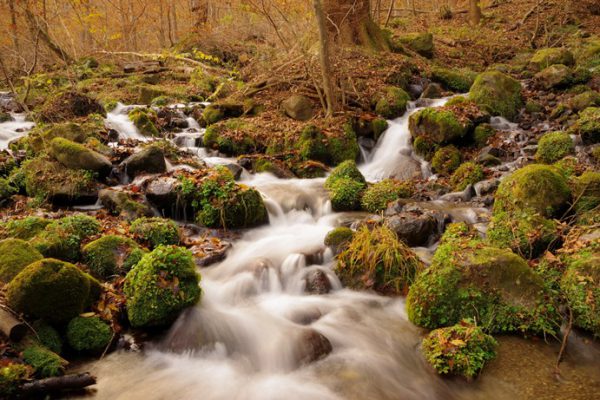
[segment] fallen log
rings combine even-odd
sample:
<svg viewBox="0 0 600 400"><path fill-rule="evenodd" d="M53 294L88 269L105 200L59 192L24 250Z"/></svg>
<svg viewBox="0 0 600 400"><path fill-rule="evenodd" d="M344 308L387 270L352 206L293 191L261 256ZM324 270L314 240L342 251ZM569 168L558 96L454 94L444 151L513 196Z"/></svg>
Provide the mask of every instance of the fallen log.
<svg viewBox="0 0 600 400"><path fill-rule="evenodd" d="M27 333L28 329L26 325L13 316L13 314L4 308L0 307L0 331L7 337L12 341L19 342Z"/></svg>
<svg viewBox="0 0 600 400"><path fill-rule="evenodd" d="M23 384L21 387L21 394L28 395L43 393L48 393L77 390L80 390L92 385L96 384L96 377L95 377L88 373L83 373L81 374L75 374L49 378L37 380Z"/></svg>

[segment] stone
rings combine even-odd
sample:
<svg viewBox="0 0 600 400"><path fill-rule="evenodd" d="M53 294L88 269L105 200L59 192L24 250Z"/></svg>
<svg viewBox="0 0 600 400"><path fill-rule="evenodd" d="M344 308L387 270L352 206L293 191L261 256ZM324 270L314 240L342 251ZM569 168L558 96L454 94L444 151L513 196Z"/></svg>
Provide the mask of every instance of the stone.
<svg viewBox="0 0 600 400"><path fill-rule="evenodd" d="M311 119L314 115L314 111L312 103L310 99L305 96L301 95L292 95L282 102L282 107L286 115L291 118L300 121L307 121Z"/></svg>

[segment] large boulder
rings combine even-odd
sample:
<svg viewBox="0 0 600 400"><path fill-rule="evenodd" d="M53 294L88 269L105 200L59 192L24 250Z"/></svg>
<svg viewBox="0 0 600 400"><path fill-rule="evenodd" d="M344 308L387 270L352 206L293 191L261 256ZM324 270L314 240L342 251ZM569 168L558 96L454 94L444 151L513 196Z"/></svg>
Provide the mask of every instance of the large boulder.
<svg viewBox="0 0 600 400"><path fill-rule="evenodd" d="M7 302L12 309L34 318L40 318L53 323L64 323L80 314L99 296L100 290L99 283L94 279L80 270L72 264L54 259L44 259L31 264L18 274L8 285L7 296Z"/></svg>
<svg viewBox="0 0 600 400"><path fill-rule="evenodd" d="M136 220L131 224L130 231L132 233L142 242L147 244L152 248L157 247L160 245L179 245L181 238L179 228L174 221L164 218L149 218L143 217Z"/></svg>
<svg viewBox="0 0 600 400"><path fill-rule="evenodd" d="M413 33L411 34L406 34L399 37L398 40L401 44L421 55L428 58L433 58L434 49L433 34L429 33Z"/></svg>
<svg viewBox="0 0 600 400"><path fill-rule="evenodd" d="M37 251L33 246L23 240L17 239L8 239L0 241L0 282L8 283L21 271L30 264L43 258L42 254Z"/></svg>
<svg viewBox="0 0 600 400"><path fill-rule="evenodd" d="M195 305L200 299L201 291L199 284L199 279L191 252L183 248L172 246L160 246L146 256L127 274L124 288L127 304L127 314L132 327L151 327L168 325L175 320L181 311L188 307Z"/></svg>
<svg viewBox="0 0 600 400"><path fill-rule="evenodd" d="M313 105L311 101L306 96L300 95L292 95L282 102L282 107L286 115L293 119L300 121L308 121L313 117L314 113Z"/></svg>
<svg viewBox="0 0 600 400"><path fill-rule="evenodd" d="M77 262L80 257L80 248L81 242L99 233L100 229L100 225L94 218L84 215L73 215L53 222L48 225L30 241L31 245L37 249L40 253L46 257L56 258L72 262Z"/></svg>
<svg viewBox="0 0 600 400"><path fill-rule="evenodd" d="M384 118L389 119L394 119L399 117L406 111L408 103L410 99L410 95L401 88L395 87L387 87L377 100L375 106L375 112Z"/></svg>
<svg viewBox="0 0 600 400"><path fill-rule="evenodd" d="M580 135L584 145L590 145L600 143L600 107L589 107L580 113L580 118L574 126L574 131Z"/></svg>
<svg viewBox="0 0 600 400"><path fill-rule="evenodd" d="M538 143L538 148L536 154L536 160L541 163L551 164L556 162L567 156L575 153L575 145L569 134L565 132L557 131L559 132L552 132L544 134L540 139Z"/></svg>
<svg viewBox="0 0 600 400"><path fill-rule="evenodd" d="M330 174L325 183L325 187L329 193L333 209L337 211L354 211L360 209L362 196L367 187L366 181L362 174L358 169L354 161L348 160L338 165Z"/></svg>
<svg viewBox="0 0 600 400"><path fill-rule="evenodd" d="M417 206L407 206L403 211L394 215L385 218L385 225L391 229L397 235L398 239L402 241L411 247L426 246L433 244L438 240L442 233L448 216L438 211L428 210L423 209Z"/></svg>
<svg viewBox="0 0 600 400"><path fill-rule="evenodd" d="M409 198L413 193L413 189L409 183L391 179L386 179L371 185L364 191L361 201L362 208L367 211L373 213L378 213L385 210L390 202L394 201L400 198Z"/></svg>
<svg viewBox="0 0 600 400"><path fill-rule="evenodd" d="M559 330L561 317L542 278L531 269L525 260L508 250L484 246L478 238L464 223L449 226L434 256L432 265L421 273L411 287L407 299L407 308L409 319L418 326L432 329L452 325L466 318L476 319L481 326L485 326L490 332L521 332L537 334L554 334Z"/></svg>
<svg viewBox="0 0 600 400"><path fill-rule="evenodd" d="M121 166L129 177L132 178L145 173L150 174L156 174L165 172L167 169L164 152L160 147L150 145L135 153L122 162Z"/></svg>
<svg viewBox="0 0 600 400"><path fill-rule="evenodd" d="M107 348L113 337L113 331L109 325L97 317L83 317L79 316L72 319L68 324L66 334L68 342L71 348L81 353L98 354Z"/></svg>
<svg viewBox="0 0 600 400"><path fill-rule="evenodd" d="M461 139L466 136L473 127L473 122L469 119L465 119L459 118L452 109L444 107L434 108L429 107L417 112L411 115L409 119L409 127L411 134L414 139L420 137L431 143L440 144L446 144L454 142Z"/></svg>
<svg viewBox="0 0 600 400"><path fill-rule="evenodd" d="M431 71L431 78L433 81L441 83L446 89L460 93L467 93L473 84L477 74L469 70L454 70L437 67L433 67Z"/></svg>
<svg viewBox="0 0 600 400"><path fill-rule="evenodd" d="M568 66L574 65L575 61L573 54L568 49L562 48L547 48L539 50L534 54L529 63L530 67L535 70L538 71L556 64L560 64Z"/></svg>
<svg viewBox="0 0 600 400"><path fill-rule="evenodd" d="M103 279L108 279L113 276L118 275L125 275L135 265L140 261L145 252L136 242L129 238L113 235L107 235L85 245L82 250L83 260L93 275Z"/></svg>
<svg viewBox="0 0 600 400"><path fill-rule="evenodd" d="M101 203L108 211L114 215L119 215L130 221L142 217L150 217L155 215L151 208L139 194L122 190L107 188L109 189L104 189L99 192L99 199Z"/></svg>
<svg viewBox="0 0 600 400"><path fill-rule="evenodd" d="M535 81L537 86L543 89L548 90L555 88L561 88L569 86L573 81L573 73L569 67L561 64L556 64L544 69L535 75Z"/></svg>
<svg viewBox="0 0 600 400"><path fill-rule="evenodd" d="M469 95L470 100L474 101L479 107L493 115L500 115L510 120L514 120L518 114L520 109L523 105L523 98L521 92L521 86L519 82L509 76L498 71L490 71L482 73L478 76L470 90Z"/></svg>
<svg viewBox="0 0 600 400"><path fill-rule="evenodd" d="M112 164L106 157L96 152L91 150L80 144L63 138L57 137L51 141L50 148L50 154L58 161L67 168L75 170L89 170L97 173L102 177L109 175L112 169Z"/></svg>

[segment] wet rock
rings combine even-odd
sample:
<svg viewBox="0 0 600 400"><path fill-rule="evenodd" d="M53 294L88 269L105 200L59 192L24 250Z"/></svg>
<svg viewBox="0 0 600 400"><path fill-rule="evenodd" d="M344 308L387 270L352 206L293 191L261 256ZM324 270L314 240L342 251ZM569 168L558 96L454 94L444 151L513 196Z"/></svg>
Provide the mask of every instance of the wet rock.
<svg viewBox="0 0 600 400"><path fill-rule="evenodd" d="M422 98L434 99L438 99L442 97L443 95L443 91L442 86L436 83L430 83L425 89L421 95Z"/></svg>
<svg viewBox="0 0 600 400"><path fill-rule="evenodd" d="M112 169L112 164L106 157L96 152L89 149L82 145L63 138L58 137L52 140L50 147L50 154L58 161L67 168L77 170L89 170L97 173L102 177L108 176Z"/></svg>
<svg viewBox="0 0 600 400"><path fill-rule="evenodd" d="M176 207L179 202L179 195L180 181L174 177L166 176L160 176L147 182L145 188L145 194L148 201L156 207L161 215L171 216L175 207Z"/></svg>
<svg viewBox="0 0 600 400"><path fill-rule="evenodd" d="M471 200L475 195L475 191L473 185L469 184L464 191L460 192L455 192L444 195L439 199L442 200L452 202L467 202Z"/></svg>
<svg viewBox="0 0 600 400"><path fill-rule="evenodd" d="M305 96L299 95L293 95L288 98L282 102L282 107L286 115L291 118L300 121L308 121L313 117L314 113L313 106L311 100Z"/></svg>
<svg viewBox="0 0 600 400"><path fill-rule="evenodd" d="M299 364L304 365L317 361L327 356L333 349L330 341L322 334L314 330L306 330L301 333L298 341L298 345L294 350L295 357Z"/></svg>
<svg viewBox="0 0 600 400"><path fill-rule="evenodd" d="M190 249L194 255L195 264L199 267L206 267L221 261L225 258L226 254L232 246L229 242L208 240L204 243L195 245Z"/></svg>
<svg viewBox="0 0 600 400"><path fill-rule="evenodd" d="M391 230L395 232L399 239L404 241L409 247L426 246L435 242L442 233L445 225L446 217L442 212L425 210L419 207L410 207L408 210L385 219L385 223Z"/></svg>
<svg viewBox="0 0 600 400"><path fill-rule="evenodd" d="M480 197L490 194L494 193L500 184L500 179L491 179L479 182L474 185L474 189L477 196Z"/></svg>
<svg viewBox="0 0 600 400"><path fill-rule="evenodd" d="M332 288L331 283L326 275L323 271L319 270L315 270L307 274L305 279L306 283L306 292L312 294L318 294L320 295L329 293Z"/></svg>
<svg viewBox="0 0 600 400"><path fill-rule="evenodd" d="M24 111L22 107L16 100L12 94L8 93L0 93L0 111L5 112L22 113Z"/></svg>
<svg viewBox="0 0 600 400"><path fill-rule="evenodd" d="M144 173L153 174L166 172L167 168L163 150L155 146L149 146L132 155L122 162L121 166L129 177L133 178Z"/></svg>
<svg viewBox="0 0 600 400"><path fill-rule="evenodd" d="M148 204L146 204L144 200L139 198L139 196L131 192L120 191L113 189L104 189L99 192L99 200L106 209L113 214L122 216L129 221L145 216L149 217L155 215Z"/></svg>
<svg viewBox="0 0 600 400"><path fill-rule="evenodd" d="M359 137L358 140L359 145L363 148L369 151L373 149L376 145L376 141L370 138L364 137Z"/></svg>

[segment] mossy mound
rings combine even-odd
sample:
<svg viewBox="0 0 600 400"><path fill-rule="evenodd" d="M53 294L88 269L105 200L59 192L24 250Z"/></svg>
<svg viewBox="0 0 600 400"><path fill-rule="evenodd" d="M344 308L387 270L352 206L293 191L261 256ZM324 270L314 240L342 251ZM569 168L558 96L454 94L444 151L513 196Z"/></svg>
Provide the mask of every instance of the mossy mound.
<svg viewBox="0 0 600 400"><path fill-rule="evenodd" d="M153 218L143 217L137 219L131 224L130 231L138 237L144 242L149 244L153 248L162 245L178 245L180 242L180 233L177 224L171 220L163 218Z"/></svg>
<svg viewBox="0 0 600 400"><path fill-rule="evenodd" d="M38 251L46 257L51 257L73 262L79 261L81 253L80 250L81 242L90 237L99 233L100 229L100 225L95 218L80 214L67 217L57 220L47 225L45 229L35 236L30 242Z"/></svg>
<svg viewBox="0 0 600 400"><path fill-rule="evenodd" d="M304 160L314 160L326 163L330 162L330 155L327 146L327 139L320 129L313 125L307 125L302 131L299 139L295 146L300 157Z"/></svg>
<svg viewBox="0 0 600 400"><path fill-rule="evenodd" d="M384 118L389 119L394 119L400 117L406 110L410 97L408 93L402 89L397 87L388 87L377 101L375 107L375 112Z"/></svg>
<svg viewBox="0 0 600 400"><path fill-rule="evenodd" d="M442 84L442 86L448 90L460 93L467 93L475 81L477 74L472 71L464 69L458 70L450 69L439 67L433 67L431 71L431 79L435 82Z"/></svg>
<svg viewBox="0 0 600 400"><path fill-rule="evenodd" d="M231 119L214 124L208 127L205 133L203 140L205 147L217 150L222 153L232 156L237 156L254 152L257 146L253 137L253 133L256 128L254 125L242 119Z"/></svg>
<svg viewBox="0 0 600 400"><path fill-rule="evenodd" d="M346 178L342 178L337 180L332 184L328 186L328 190L333 210L338 212L345 211L355 211L360 209L361 205L361 199L366 188L366 185L360 182Z"/></svg>
<svg viewBox="0 0 600 400"><path fill-rule="evenodd" d="M475 378L487 362L496 357L497 342L493 337L485 333L482 328L477 326L470 320L464 320L454 326L437 329L429 333L422 343L422 350L426 359L439 374L446 375L456 375L471 379Z"/></svg>
<svg viewBox="0 0 600 400"><path fill-rule="evenodd" d="M67 327L66 336L70 347L79 352L84 353L97 354L106 349L112 340L113 334L111 327L106 323L97 317L76 317L69 322Z"/></svg>
<svg viewBox="0 0 600 400"><path fill-rule="evenodd" d="M484 123L477 126L473 133L473 138L475 143L478 147L482 147L486 146L488 139L495 135L496 132L494 128L489 124Z"/></svg>
<svg viewBox="0 0 600 400"><path fill-rule="evenodd" d="M485 176L483 168L479 165L473 162L465 162L458 167L451 177L450 183L454 190L459 191L466 189L468 185L477 183L483 180Z"/></svg>
<svg viewBox="0 0 600 400"><path fill-rule="evenodd" d="M460 151L454 146L446 146L436 151L431 161L432 168L435 173L448 176L458 169L461 164L462 158Z"/></svg>
<svg viewBox="0 0 600 400"><path fill-rule="evenodd" d="M112 171L112 164L106 157L79 144L64 138L56 138L51 141L50 148L50 154L58 161L67 168L75 170L88 170L97 173L101 176L106 176Z"/></svg>
<svg viewBox="0 0 600 400"><path fill-rule="evenodd" d="M547 133L542 136L538 143L538 148L536 154L536 160L541 163L550 164L554 163L567 156L575 153L575 145L569 134L565 132L550 132L552 133Z"/></svg>
<svg viewBox="0 0 600 400"><path fill-rule="evenodd" d="M15 310L35 318L39 318L55 323L66 322L80 313L99 295L100 289L97 281L71 264L54 259L43 259L28 266L15 277L8 286L7 295L8 304Z"/></svg>
<svg viewBox="0 0 600 400"><path fill-rule="evenodd" d="M8 180L4 178L0 178L0 205L1 205L11 198L17 191L11 184Z"/></svg>
<svg viewBox="0 0 600 400"><path fill-rule="evenodd" d="M407 308L409 319L418 326L432 329L453 325L466 318L475 319L490 332L520 332L536 334L554 334L559 330L561 318L556 307L550 300L550 294L544 284L543 279L530 269L526 261L509 250L487 247L466 228L458 229L451 226L442 239L442 243L437 249L431 266L420 274L410 289L407 299Z"/></svg>
<svg viewBox="0 0 600 400"><path fill-rule="evenodd" d="M474 126L471 120L459 118L452 109L446 107L436 108L429 107L415 113L410 116L409 121L409 128L413 138L422 137L435 144L448 144L459 140L466 136Z"/></svg>
<svg viewBox="0 0 600 400"><path fill-rule="evenodd" d="M157 137L161 134L156 126L157 116L155 112L151 109L139 108L135 108L130 111L128 115L130 120L134 123L135 126L142 135L150 137Z"/></svg>
<svg viewBox="0 0 600 400"><path fill-rule="evenodd" d="M535 258L552 249L560 244L560 230L558 225L555 221L543 217L538 214L526 211L516 211L512 213L499 212L495 213L491 220L487 233L488 241L492 246L500 248L509 248L516 253L526 258Z"/></svg>
<svg viewBox="0 0 600 400"><path fill-rule="evenodd" d="M379 226L371 230L364 226L355 233L345 249L338 257L335 269L336 273L344 285L352 289L365 290L372 290L387 295L404 295L412 283L416 275L423 267L422 263L411 249L398 239L395 233L386 226Z"/></svg>
<svg viewBox="0 0 600 400"><path fill-rule="evenodd" d="M548 90L555 89L566 88L573 84L575 80L573 72L569 67L561 64L557 64L546 68L536 74L534 78L537 86L542 89Z"/></svg>
<svg viewBox="0 0 600 400"><path fill-rule="evenodd" d="M107 279L115 275L124 275L136 264L137 264L144 254L144 250L139 247L136 242L128 238L114 235L108 235L94 241L86 245L82 250L83 260L90 270L92 274L101 278Z"/></svg>
<svg viewBox="0 0 600 400"><path fill-rule="evenodd" d="M57 330L49 324L42 320L36 320L32 325L35 334L33 336L34 340L38 342L43 346L47 348L51 351L57 354L61 354L62 352L63 342L61 336Z"/></svg>
<svg viewBox="0 0 600 400"><path fill-rule="evenodd" d="M7 283L9 282L28 265L43 258L43 256L32 246L29 243L19 239L8 239L0 241L0 281Z"/></svg>
<svg viewBox="0 0 600 400"><path fill-rule="evenodd" d="M590 145L600 143L600 107L590 107L587 108L579 114L580 118L574 126L574 131L580 135L582 140L585 145Z"/></svg>
<svg viewBox="0 0 600 400"><path fill-rule="evenodd" d="M365 190L361 200L361 204L363 209L372 213L377 213L385 210L389 203L400 198L408 198L414 193L410 184L392 179L387 179L371 185Z"/></svg>
<svg viewBox="0 0 600 400"><path fill-rule="evenodd" d="M12 219L5 224L2 228L3 232L2 236L25 240L29 240L45 229L52 221L44 218L33 216L32 216L21 219Z"/></svg>
<svg viewBox="0 0 600 400"><path fill-rule="evenodd" d="M571 180L571 185L573 192L574 208L578 214L581 214L596 209L600 204L600 172L586 171L580 176Z"/></svg>
<svg viewBox="0 0 600 400"><path fill-rule="evenodd" d="M325 187L328 188L332 186L337 180L342 179L349 179L361 183L366 186L366 181L364 177L358 168L355 161L349 160L338 165L331 173L328 177L325 183Z"/></svg>
<svg viewBox="0 0 600 400"><path fill-rule="evenodd" d="M398 41L403 45L422 56L429 58L433 57L434 49L433 36L434 35L428 32L423 33L415 33L405 34L399 37Z"/></svg>
<svg viewBox="0 0 600 400"><path fill-rule="evenodd" d="M347 227L339 227L329 231L324 240L324 244L329 247L331 247L335 250L343 247L352 240L354 234L353 230Z"/></svg>
<svg viewBox="0 0 600 400"><path fill-rule="evenodd" d="M59 376L63 374L68 363L59 356L43 346L35 345L30 345L23 350L23 360L34 368L36 377L41 378L45 378Z"/></svg>
<svg viewBox="0 0 600 400"><path fill-rule="evenodd" d="M560 64L568 66L574 65L575 61L573 54L568 49L562 48L545 48L537 51L532 57L529 63L530 67L535 70L538 71L553 65Z"/></svg>
<svg viewBox="0 0 600 400"><path fill-rule="evenodd" d="M37 119L43 122L59 122L70 121L74 119L87 116L91 114L98 114L104 116L106 115L104 109L101 104L94 99L84 94L73 91L59 93L46 101L46 102L36 114Z"/></svg>
<svg viewBox="0 0 600 400"><path fill-rule="evenodd" d="M564 209L571 197L571 193L566 180L559 170L551 166L532 164L520 169L503 179L496 193L494 208L494 213L503 212L511 212L515 210L530 210L546 218L557 216Z"/></svg>
<svg viewBox="0 0 600 400"><path fill-rule="evenodd" d="M329 161L330 165L337 165L345 161L355 161L358 159L360 152L360 148L357 140L357 136L351 124L346 122L341 130L333 133L328 136L327 145L327 150L329 154Z"/></svg>
<svg viewBox="0 0 600 400"><path fill-rule="evenodd" d="M182 310L196 304L200 298L199 276L196 272L196 267L191 252L185 249L173 246L160 246L145 256L127 275L124 290L127 300L127 313L129 320L133 327L143 327L164 326L174 321Z"/></svg>
<svg viewBox="0 0 600 400"><path fill-rule="evenodd" d="M585 91L585 92L578 94L569 100L567 104L574 112L579 112L584 110L589 107L596 107L600 106L600 93L590 90Z"/></svg>
<svg viewBox="0 0 600 400"><path fill-rule="evenodd" d="M478 106L492 115L500 115L510 120L514 120L518 114L521 107L523 107L523 99L521 93L521 86L519 82L509 76L497 71L489 71L481 74L477 77L469 93L469 99L475 102Z"/></svg>

